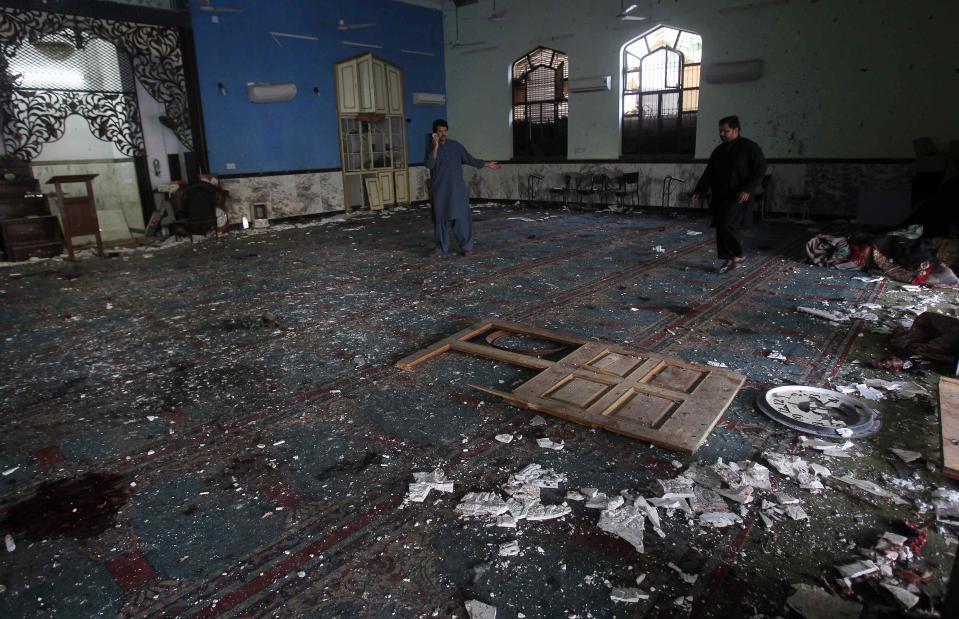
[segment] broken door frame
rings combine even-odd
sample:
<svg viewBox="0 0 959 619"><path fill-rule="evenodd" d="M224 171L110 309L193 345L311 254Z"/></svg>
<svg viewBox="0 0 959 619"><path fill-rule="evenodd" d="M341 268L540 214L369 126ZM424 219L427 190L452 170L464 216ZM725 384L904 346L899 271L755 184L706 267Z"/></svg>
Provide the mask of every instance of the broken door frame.
<svg viewBox="0 0 959 619"><path fill-rule="evenodd" d="M715 367L691 363L675 358L629 350L580 337L516 323L496 320L484 320L398 361L394 366L410 371L419 365L448 351L460 352L542 371L511 393L479 385L470 385L479 390L497 396L516 406L540 412L592 427L599 427L674 450L692 453L702 444L745 381L745 376ZM483 335L490 337L500 331L508 334L523 335L569 346L569 353L556 361L472 341ZM681 375L687 384L678 388L654 383L660 375L666 376L670 373ZM573 389L561 398L555 394L570 382L586 389ZM599 362L615 359L612 363L625 363L617 371ZM624 422L618 414L628 409L629 414Z"/></svg>

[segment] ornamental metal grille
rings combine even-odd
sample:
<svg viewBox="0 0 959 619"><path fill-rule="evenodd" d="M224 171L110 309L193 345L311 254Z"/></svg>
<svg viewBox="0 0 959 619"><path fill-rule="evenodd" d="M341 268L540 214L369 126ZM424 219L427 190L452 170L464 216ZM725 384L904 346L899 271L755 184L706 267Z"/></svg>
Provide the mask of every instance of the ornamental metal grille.
<svg viewBox="0 0 959 619"><path fill-rule="evenodd" d="M36 89L109 92L114 93L135 92L134 73L129 59L112 44L100 39L83 40L81 49L76 47L75 35L71 32L63 32L47 36L35 43L25 42L9 62L11 73L21 76L16 85L21 89Z"/></svg>
<svg viewBox="0 0 959 619"><path fill-rule="evenodd" d="M702 41L700 36L691 32L660 26L626 46L623 61L623 82L622 155L693 155L695 148L695 131L698 112Z"/></svg>
<svg viewBox="0 0 959 619"><path fill-rule="evenodd" d="M4 105L4 142L7 152L23 159L35 159L40 153L44 144L62 138L66 119L73 114L83 116L95 138L114 143L121 152L132 157L143 155L144 146L133 67L127 54L119 51L112 43L96 38L84 38L82 32L66 30L49 34L36 41L24 40L6 62L6 71L12 82L12 89L7 93Z"/></svg>
<svg viewBox="0 0 959 619"><path fill-rule="evenodd" d="M569 66L567 54L540 46L513 63L512 98L513 158L565 158L567 149L568 91Z"/></svg>

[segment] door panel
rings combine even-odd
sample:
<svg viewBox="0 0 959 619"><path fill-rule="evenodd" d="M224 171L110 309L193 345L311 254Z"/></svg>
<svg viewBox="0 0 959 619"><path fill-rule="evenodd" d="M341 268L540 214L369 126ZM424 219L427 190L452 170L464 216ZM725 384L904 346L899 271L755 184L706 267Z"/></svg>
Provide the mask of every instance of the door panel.
<svg viewBox="0 0 959 619"><path fill-rule="evenodd" d="M473 385L482 390L503 397L512 404L593 427L599 427L675 450L692 453L701 445L745 381L745 377L730 371L649 353L632 351L548 331L500 321L487 321L397 363L398 367L407 369L446 350L455 350L531 368L542 368L541 372L509 393ZM497 329L567 345L570 352L557 361L553 361L477 343L476 338Z"/></svg>

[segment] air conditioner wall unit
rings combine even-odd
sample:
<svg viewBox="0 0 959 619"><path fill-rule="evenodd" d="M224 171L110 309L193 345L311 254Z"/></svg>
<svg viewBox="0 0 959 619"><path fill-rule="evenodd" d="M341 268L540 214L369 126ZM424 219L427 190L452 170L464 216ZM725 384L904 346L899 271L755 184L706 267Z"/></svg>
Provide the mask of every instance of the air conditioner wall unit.
<svg viewBox="0 0 959 619"><path fill-rule="evenodd" d="M446 94L436 93L412 92L412 96L413 104L417 105L442 106L446 104Z"/></svg>
<svg viewBox="0 0 959 619"><path fill-rule="evenodd" d="M252 103L270 103L288 101L294 98L298 92L295 83L279 83L275 84L259 83L247 83L248 98Z"/></svg>
<svg viewBox="0 0 959 619"><path fill-rule="evenodd" d="M611 75L604 76L589 77L569 79L569 91L578 93L582 92L607 91L611 90Z"/></svg>

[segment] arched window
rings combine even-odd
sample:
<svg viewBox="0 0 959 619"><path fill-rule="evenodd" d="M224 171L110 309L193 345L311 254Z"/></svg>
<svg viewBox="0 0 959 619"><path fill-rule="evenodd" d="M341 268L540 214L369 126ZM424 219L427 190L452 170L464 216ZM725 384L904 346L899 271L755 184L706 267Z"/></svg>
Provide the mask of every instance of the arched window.
<svg viewBox="0 0 959 619"><path fill-rule="evenodd" d="M557 158L565 159L567 155L568 85L568 59L565 53L542 47L538 47L517 60L512 67L512 103L513 157L521 159Z"/></svg>
<svg viewBox="0 0 959 619"><path fill-rule="evenodd" d="M702 38L694 33L664 26L659 26L625 46L623 60L622 155L692 155L695 150L696 121L699 105L699 91L702 50Z"/></svg>

